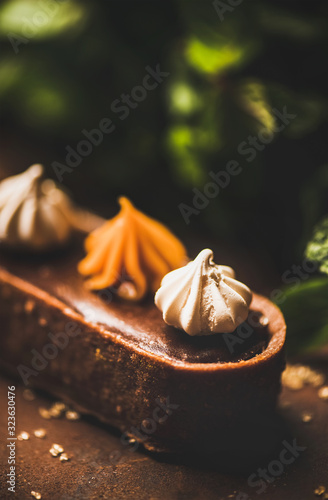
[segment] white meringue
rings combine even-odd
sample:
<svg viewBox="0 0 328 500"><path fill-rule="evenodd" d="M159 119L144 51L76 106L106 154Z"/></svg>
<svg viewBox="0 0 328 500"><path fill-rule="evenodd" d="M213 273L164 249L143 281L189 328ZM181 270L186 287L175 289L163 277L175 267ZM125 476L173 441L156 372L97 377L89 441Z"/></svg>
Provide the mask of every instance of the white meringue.
<svg viewBox="0 0 328 500"><path fill-rule="evenodd" d="M175 270L165 275L155 296L155 304L163 313L163 319L168 324L183 330L191 336L200 335L209 335L215 333L233 332L237 326L247 319L249 308L252 298L252 292L247 286L235 279L235 273L231 267L216 265L213 261L213 252L209 249L203 249L194 261L190 262L185 266Z"/></svg>
<svg viewBox="0 0 328 500"><path fill-rule="evenodd" d="M71 235L73 230L88 232L101 222L97 217L92 215L87 212L78 210L74 208L68 196L56 186L52 180L43 180L43 167L39 165L33 165L21 174L7 178L0 183L0 241L12 247L22 247L38 251L47 250L67 242Z"/></svg>

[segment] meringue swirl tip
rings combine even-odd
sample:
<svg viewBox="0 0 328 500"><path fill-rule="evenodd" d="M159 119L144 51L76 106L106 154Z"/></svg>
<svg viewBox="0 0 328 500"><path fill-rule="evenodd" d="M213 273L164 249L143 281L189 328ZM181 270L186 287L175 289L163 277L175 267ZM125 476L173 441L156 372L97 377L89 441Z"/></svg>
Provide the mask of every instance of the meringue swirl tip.
<svg viewBox="0 0 328 500"><path fill-rule="evenodd" d="M201 336L219 333L229 333L234 331L238 325L247 319L249 308L252 298L252 292L246 285L236 280L234 270L228 266L214 264L212 249L206 248L199 253L195 259L186 265L167 274L163 279L155 297L155 304L162 311L164 321L168 324L184 331L191 336Z"/></svg>

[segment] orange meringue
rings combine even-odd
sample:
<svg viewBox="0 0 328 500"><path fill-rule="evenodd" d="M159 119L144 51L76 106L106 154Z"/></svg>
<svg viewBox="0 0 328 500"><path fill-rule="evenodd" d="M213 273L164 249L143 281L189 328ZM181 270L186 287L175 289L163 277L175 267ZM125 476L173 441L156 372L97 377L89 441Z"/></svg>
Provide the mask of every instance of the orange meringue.
<svg viewBox="0 0 328 500"><path fill-rule="evenodd" d="M127 198L121 197L119 201L121 208L120 212L112 219L106 222L90 234L85 241L85 248L88 255L78 264L78 270L82 275L91 276L86 282L87 287L94 290L98 290L113 286L117 287L118 295L128 300L138 300L144 297L148 291L155 293L160 285L162 278L169 272L184 265L187 260L185 247L163 224L147 216L135 208Z"/></svg>

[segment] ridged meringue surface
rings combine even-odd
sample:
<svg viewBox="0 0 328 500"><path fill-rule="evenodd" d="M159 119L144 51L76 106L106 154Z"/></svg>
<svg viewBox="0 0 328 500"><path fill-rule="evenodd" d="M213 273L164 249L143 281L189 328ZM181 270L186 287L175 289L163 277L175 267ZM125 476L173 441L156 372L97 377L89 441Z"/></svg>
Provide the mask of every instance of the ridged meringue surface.
<svg viewBox="0 0 328 500"><path fill-rule="evenodd" d="M43 180L43 167L37 164L32 166L22 173L3 180L0 184L0 239L3 243L12 247L22 247L37 251L48 250L67 242L73 230L88 232L100 224L99 218L83 210L75 209L67 195L55 185L53 181L49 179Z"/></svg>
<svg viewBox="0 0 328 500"><path fill-rule="evenodd" d="M125 197L119 197L121 209L117 215L88 236L85 242L85 246L87 253L86 257L79 263L78 269L81 274L89 277L86 283L87 287L95 290L113 286L117 288L118 296L128 300L140 300L149 292L154 293L158 288L164 275L170 271L179 267L187 260L186 251L182 243L161 223L147 216L135 208L131 202Z"/></svg>
<svg viewBox="0 0 328 500"><path fill-rule="evenodd" d="M249 308L252 298L252 292L247 286L235 279L235 273L231 267L216 265L213 260L213 252L209 249L204 249L198 255L195 260L190 262L186 265L167 274L163 279L155 297L155 304L162 311L164 321L168 324L183 330L191 336L200 335L207 335L234 331L238 325L247 319Z"/></svg>

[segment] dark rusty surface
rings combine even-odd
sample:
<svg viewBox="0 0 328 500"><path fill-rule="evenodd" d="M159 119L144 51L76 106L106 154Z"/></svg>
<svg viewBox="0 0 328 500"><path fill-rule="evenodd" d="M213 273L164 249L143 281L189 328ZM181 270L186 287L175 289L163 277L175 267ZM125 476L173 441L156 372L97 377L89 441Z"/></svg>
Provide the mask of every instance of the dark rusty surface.
<svg viewBox="0 0 328 500"><path fill-rule="evenodd" d="M178 499L235 499L240 500L264 498L270 500L305 500L315 498L314 489L320 485L328 486L328 402L319 399L315 388L309 386L299 391L284 389L280 403L291 403L280 411L282 418L281 427L277 433L277 446L270 456L263 457L252 464L245 458L237 457L230 459L219 451L212 457L191 456L185 457L155 456L144 452L140 449L132 451L121 443L120 436L117 432L85 417L78 421L69 421L64 418L45 420L39 414L39 408L51 406L51 401L38 393L34 401L26 401L23 396L24 387L9 379L3 377L0 382L1 406L0 428L1 432L1 475L0 498L32 498L31 491L41 492L43 499L151 499L155 500ZM24 430L30 433L29 441L17 441L16 456L16 494L8 493L6 482L8 470L7 425L7 385L16 384L16 422L17 434ZM262 494L257 493L258 486L251 487L247 484L250 474L255 473L260 465L266 470L272 460L276 460L284 447L283 440L291 444L295 438L297 445L307 448L290 464L284 466L284 472L273 479ZM49 450L53 443L61 444L72 460L63 463L50 455ZM45 439L37 439L32 432L41 427L48 431ZM313 421L306 423L302 422L301 415L304 411L314 412Z"/></svg>

